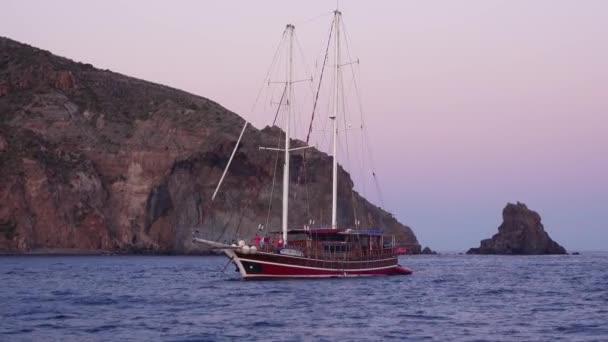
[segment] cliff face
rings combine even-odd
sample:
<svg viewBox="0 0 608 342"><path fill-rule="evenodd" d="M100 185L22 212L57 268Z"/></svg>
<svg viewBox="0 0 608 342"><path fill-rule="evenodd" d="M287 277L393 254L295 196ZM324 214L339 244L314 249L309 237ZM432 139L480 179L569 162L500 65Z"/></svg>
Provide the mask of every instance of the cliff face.
<svg viewBox="0 0 608 342"><path fill-rule="evenodd" d="M189 253L201 248L189 242L192 229L199 229L204 237L220 241L253 235L259 223L266 223L276 154L259 151L258 146L275 146L282 132L276 128L248 128L218 197L212 204L210 198L244 123L243 119L210 100L164 86L143 81L56 56L44 51L0 37L0 251L21 252L44 248L71 248L84 250L141 251L169 253ZM305 159L295 154L292 164L290 226L299 227L313 218L316 222L328 222L331 214L330 156L311 148ZM340 168L339 192L344 194L339 201L339 224L351 227L355 209L363 227L377 227L396 234L400 242L410 244L414 253L420 249L414 233L388 213L370 203L355 192L354 201L350 194L353 184L348 174ZM280 227L280 185L274 189L269 227Z"/></svg>
<svg viewBox="0 0 608 342"><path fill-rule="evenodd" d="M541 222L541 218L538 213L527 208L525 204L519 202L515 204L508 203L503 210L503 222L498 228L499 232L490 239L482 240L480 248L471 248L466 254L521 254L525 255L532 254L566 254L566 250L561 246L550 238L543 226Z"/></svg>

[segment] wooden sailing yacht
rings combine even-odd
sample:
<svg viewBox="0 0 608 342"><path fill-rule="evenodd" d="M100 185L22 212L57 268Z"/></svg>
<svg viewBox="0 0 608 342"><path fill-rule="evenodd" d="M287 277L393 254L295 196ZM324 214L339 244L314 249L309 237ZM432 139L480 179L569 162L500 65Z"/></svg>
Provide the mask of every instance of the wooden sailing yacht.
<svg viewBox="0 0 608 342"><path fill-rule="evenodd" d="M338 172L337 152L339 103L338 98L339 87L337 81L334 82L334 98L332 112L329 117L332 123L333 146L332 203L331 227L314 229L306 226L302 229L288 229L289 203L290 153L307 147L291 148L290 143L290 119L294 113L292 106L293 88L293 59L294 25L289 24L285 29L289 39L289 53L287 71L287 80L285 92L288 109L285 128L285 146L279 151L284 153L282 207L282 230L272 238L257 239L251 246L242 240L237 244L230 245L204 239L194 235L193 241L224 252L235 265L244 279L310 277L316 278L329 277L375 276L384 275L411 275L412 271L398 264L398 251L394 236L385 234L379 230L363 230L338 227L337 220ZM334 80L338 80L341 65L340 54L340 31L341 11L335 10L332 29L335 35L334 42ZM213 197L215 197L246 127L246 123ZM280 149L260 147L261 149L276 150Z"/></svg>

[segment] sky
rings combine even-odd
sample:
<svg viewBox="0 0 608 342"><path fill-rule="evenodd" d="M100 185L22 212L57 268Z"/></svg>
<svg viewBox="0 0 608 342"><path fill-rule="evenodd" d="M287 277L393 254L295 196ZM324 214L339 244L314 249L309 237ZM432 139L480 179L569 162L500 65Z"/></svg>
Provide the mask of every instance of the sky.
<svg viewBox="0 0 608 342"><path fill-rule="evenodd" d="M464 251L496 233L505 203L520 201L539 212L551 237L571 251L608 250L608 2L602 0L568 1L563 0L361 1L340 1L340 5L354 57L358 58L358 85L385 208L413 228L421 244L440 251ZM251 109L286 24L294 23L306 64L313 69L326 38L335 2L318 0L304 1L275 0L244 1L59 1L4 0L0 14L0 34L97 67L167 85L209 98L261 126L265 124ZM379 205L378 197L369 197Z"/></svg>

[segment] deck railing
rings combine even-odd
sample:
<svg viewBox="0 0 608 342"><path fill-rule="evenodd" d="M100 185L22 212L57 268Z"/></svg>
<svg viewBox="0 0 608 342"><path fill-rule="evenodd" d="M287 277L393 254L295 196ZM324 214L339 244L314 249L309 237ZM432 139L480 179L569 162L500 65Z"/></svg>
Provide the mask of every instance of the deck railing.
<svg viewBox="0 0 608 342"><path fill-rule="evenodd" d="M297 240L295 241L290 241L287 248L297 250L303 253L307 257L326 260L345 261L374 260L382 259L392 257L396 254L395 248L375 245L370 246L366 244L361 244L354 241L348 242L334 242L303 240ZM258 247L258 250L271 253L277 252L281 247L268 242Z"/></svg>

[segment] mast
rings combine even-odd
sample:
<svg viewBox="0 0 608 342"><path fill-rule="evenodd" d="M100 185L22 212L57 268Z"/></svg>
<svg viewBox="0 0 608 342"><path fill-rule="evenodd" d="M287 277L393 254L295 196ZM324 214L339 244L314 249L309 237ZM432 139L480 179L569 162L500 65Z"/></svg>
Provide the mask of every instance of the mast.
<svg viewBox="0 0 608 342"><path fill-rule="evenodd" d="M338 174L337 151L338 125L337 119L339 98L338 98L340 58L340 47L339 43L340 39L340 30L339 32L340 24L341 12L337 9L334 13L335 37L335 54L334 52L335 61L334 97L333 112L329 117L332 121L333 127L333 168L332 199L332 229L337 229L337 178Z"/></svg>
<svg viewBox="0 0 608 342"><path fill-rule="evenodd" d="M286 28L289 36L289 51L287 67L287 97L286 102L288 110L286 115L285 134L285 150L283 174L282 219L282 237L285 245L287 245L288 213L289 186L290 154L290 123L293 110L292 101L293 55L293 47L294 25L288 24Z"/></svg>

